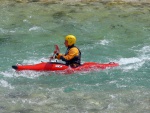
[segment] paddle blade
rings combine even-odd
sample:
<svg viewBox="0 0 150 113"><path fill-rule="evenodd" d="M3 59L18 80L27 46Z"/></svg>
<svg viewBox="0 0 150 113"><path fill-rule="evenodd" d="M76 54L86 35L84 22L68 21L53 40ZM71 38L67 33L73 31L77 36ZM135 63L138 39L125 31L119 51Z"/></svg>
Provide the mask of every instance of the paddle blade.
<svg viewBox="0 0 150 113"><path fill-rule="evenodd" d="M60 49L59 49L58 45L54 45L55 47L55 51L58 53L60 53Z"/></svg>

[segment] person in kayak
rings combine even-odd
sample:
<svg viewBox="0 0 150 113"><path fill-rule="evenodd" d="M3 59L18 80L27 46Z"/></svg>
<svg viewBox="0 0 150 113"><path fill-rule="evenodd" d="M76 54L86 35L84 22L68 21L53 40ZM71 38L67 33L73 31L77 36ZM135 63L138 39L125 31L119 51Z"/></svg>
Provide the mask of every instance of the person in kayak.
<svg viewBox="0 0 150 113"><path fill-rule="evenodd" d="M73 35L67 35L65 38L65 42L64 43L67 48L67 50L65 54L57 53L56 54L55 58L57 58L58 59L66 62L66 65L70 65L72 67L79 67L77 66L81 65L81 53L79 49L75 46L76 41L76 37Z"/></svg>

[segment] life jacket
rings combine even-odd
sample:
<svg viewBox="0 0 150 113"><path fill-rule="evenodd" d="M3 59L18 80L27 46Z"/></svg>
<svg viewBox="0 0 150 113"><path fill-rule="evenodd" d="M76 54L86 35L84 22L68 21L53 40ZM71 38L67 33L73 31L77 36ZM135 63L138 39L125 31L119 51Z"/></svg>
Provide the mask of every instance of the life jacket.
<svg viewBox="0 0 150 113"><path fill-rule="evenodd" d="M74 57L74 58L70 60L66 60L66 65L70 65L74 67L77 67L72 65L76 64L75 65L77 64L77 66L81 65L81 52L77 47L73 45L73 46L67 48L67 50L65 54L66 56L68 54L70 49L73 48L77 48L79 52L79 55Z"/></svg>

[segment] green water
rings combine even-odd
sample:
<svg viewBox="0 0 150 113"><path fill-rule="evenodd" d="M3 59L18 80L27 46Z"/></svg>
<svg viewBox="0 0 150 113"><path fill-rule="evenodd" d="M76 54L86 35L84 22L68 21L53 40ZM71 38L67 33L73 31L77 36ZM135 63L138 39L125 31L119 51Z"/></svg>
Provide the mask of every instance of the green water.
<svg viewBox="0 0 150 113"><path fill-rule="evenodd" d="M0 55L0 99L1 97L0 106L0 112L3 113L69 113L137 113L149 113L150 109L150 75L149 77L150 69L150 11L149 4L141 5L121 4L117 5L102 3L92 3L76 5L31 3L26 4L0 4ZM78 73L70 75L62 75L54 73L38 72L16 72L10 68L11 66L17 63L28 64L38 63L42 61L48 61L48 57L52 55L54 48L54 44L58 44L62 53L66 50L64 44L64 37L68 34L74 34L77 38L77 46L82 50L82 62L92 61L97 62L108 62L112 61L117 62L121 65L113 69L109 69L86 73Z"/></svg>

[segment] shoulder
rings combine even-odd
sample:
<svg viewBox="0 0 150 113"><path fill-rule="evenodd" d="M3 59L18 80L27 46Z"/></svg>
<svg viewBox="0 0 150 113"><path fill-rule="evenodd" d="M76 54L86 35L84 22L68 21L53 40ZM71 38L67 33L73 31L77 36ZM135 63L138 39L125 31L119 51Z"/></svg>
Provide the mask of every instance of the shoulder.
<svg viewBox="0 0 150 113"><path fill-rule="evenodd" d="M68 51L73 52L77 52L78 54L79 50L77 47L73 47Z"/></svg>
<svg viewBox="0 0 150 113"><path fill-rule="evenodd" d="M78 48L74 47L73 46L70 50L70 51L74 50L78 50Z"/></svg>
<svg viewBox="0 0 150 113"><path fill-rule="evenodd" d="M79 51L79 49L75 46L73 47L69 50L74 50Z"/></svg>

